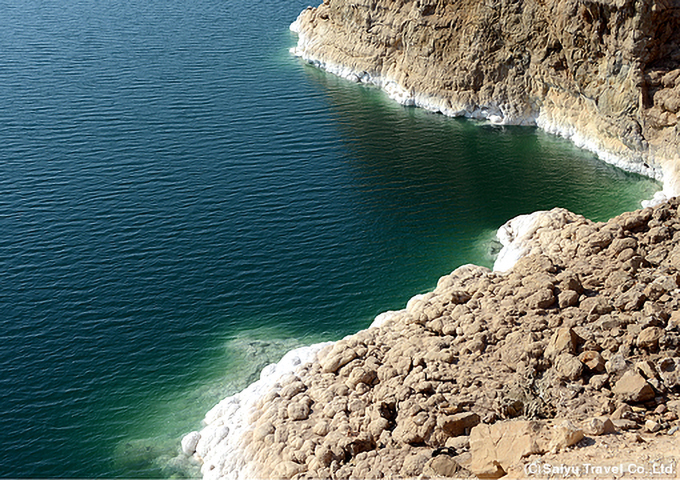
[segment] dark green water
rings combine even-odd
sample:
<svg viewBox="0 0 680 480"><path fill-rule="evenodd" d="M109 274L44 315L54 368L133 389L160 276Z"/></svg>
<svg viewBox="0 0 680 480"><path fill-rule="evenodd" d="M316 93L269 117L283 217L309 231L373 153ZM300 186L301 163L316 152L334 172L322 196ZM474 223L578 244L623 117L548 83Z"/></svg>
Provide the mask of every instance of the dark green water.
<svg viewBox="0 0 680 480"><path fill-rule="evenodd" d="M402 308L410 296L434 287L438 277L467 262L491 265L494 229L515 215L560 205L599 221L635 207L660 187L656 182L609 167L563 140L530 128L492 127L398 106L378 90L348 83L298 62L287 53L295 40L287 29L307 1L183 0L113 2L88 0L0 0L0 432L0 477L163 477L197 473L177 457L180 435L197 428L204 413L222 397L241 389L255 378L260 368L294 346L338 338L366 327L381 310Z"/></svg>

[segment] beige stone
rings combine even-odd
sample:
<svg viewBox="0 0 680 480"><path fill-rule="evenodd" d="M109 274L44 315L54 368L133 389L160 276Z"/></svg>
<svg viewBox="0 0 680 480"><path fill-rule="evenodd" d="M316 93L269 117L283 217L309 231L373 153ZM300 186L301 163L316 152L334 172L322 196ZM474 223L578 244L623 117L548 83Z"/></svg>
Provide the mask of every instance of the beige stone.
<svg viewBox="0 0 680 480"><path fill-rule="evenodd" d="M647 381L639 374L629 369L616 383L612 391L615 394L624 401L631 402L643 402L654 398L654 391Z"/></svg>
<svg viewBox="0 0 680 480"><path fill-rule="evenodd" d="M573 354L576 353L576 349L579 341L578 335L570 328L559 328L552 336L545 350L545 358L552 359L563 353Z"/></svg>
<svg viewBox="0 0 680 480"><path fill-rule="evenodd" d="M454 437L464 435L468 435L471 429L480 423L480 417L478 414L470 412L463 412L452 415L439 416L437 419L437 425L448 435Z"/></svg>
<svg viewBox="0 0 680 480"><path fill-rule="evenodd" d="M447 455L438 455L427 462L424 467L422 473L427 477L465 478L471 476L471 472L465 469L452 458Z"/></svg>
<svg viewBox="0 0 680 480"><path fill-rule="evenodd" d="M470 435L470 452L473 458L469 469L480 478L499 478L505 474L511 465L530 455L544 453L547 449L547 440L541 436L542 425L538 422L530 421L508 421L491 425L481 424L473 428Z"/></svg>
<svg viewBox="0 0 680 480"><path fill-rule="evenodd" d="M569 420L565 420L553 427L551 439L549 446L549 450L555 452L559 452L559 451L572 446L581 441L584 437L583 431L577 427Z"/></svg>
<svg viewBox="0 0 680 480"><path fill-rule="evenodd" d="M655 349L658 347L658 343L664 333L663 329L656 327L648 327L641 331L636 341L637 346L647 349Z"/></svg>
<svg viewBox="0 0 680 480"><path fill-rule="evenodd" d="M585 425L584 430L586 434L591 435L597 436L606 434L615 433L616 428L612 421L609 417L603 416L595 417L588 420Z"/></svg>
<svg viewBox="0 0 680 480"><path fill-rule="evenodd" d="M601 355L597 352L592 350L583 352L579 355L579 359L588 369L590 371L594 373L601 373L605 371L605 362Z"/></svg>

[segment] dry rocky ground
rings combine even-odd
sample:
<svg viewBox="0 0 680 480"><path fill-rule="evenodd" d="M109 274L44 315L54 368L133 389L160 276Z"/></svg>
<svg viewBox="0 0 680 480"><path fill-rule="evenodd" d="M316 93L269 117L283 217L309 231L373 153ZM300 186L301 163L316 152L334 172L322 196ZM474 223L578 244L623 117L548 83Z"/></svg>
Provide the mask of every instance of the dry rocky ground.
<svg viewBox="0 0 680 480"><path fill-rule="evenodd" d="M246 439L248 459L263 478L381 478L475 476L482 478L535 476L526 465L613 466L625 461L626 477L631 464L653 469L680 460L680 316L680 200L674 198L667 204L623 214L605 223L594 223L560 208L542 214L529 243L529 252L508 273L499 274L482 267L465 266L440 279L435 290L414 301L383 324L343 339L320 353L319 359L281 381L261 402ZM617 471L606 470L602 477L617 477ZM678 478L678 469L673 463L671 477Z"/></svg>

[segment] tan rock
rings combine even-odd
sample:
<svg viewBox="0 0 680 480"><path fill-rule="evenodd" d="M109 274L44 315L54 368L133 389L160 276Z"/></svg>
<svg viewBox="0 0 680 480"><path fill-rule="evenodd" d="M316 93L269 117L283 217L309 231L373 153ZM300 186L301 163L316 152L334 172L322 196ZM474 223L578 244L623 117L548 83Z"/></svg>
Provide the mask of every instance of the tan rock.
<svg viewBox="0 0 680 480"><path fill-rule="evenodd" d="M499 478L505 474L511 465L530 455L544 453L547 449L547 440L541 436L542 424L534 421L507 421L491 425L481 424L473 428L470 435L470 452L473 458L469 469L480 478Z"/></svg>
<svg viewBox="0 0 680 480"><path fill-rule="evenodd" d="M598 417L594 417L587 421L584 430L588 435L598 436L606 434L614 433L616 432L616 428L612 421L609 417L603 416Z"/></svg>
<svg viewBox="0 0 680 480"><path fill-rule="evenodd" d="M448 435L454 437L464 435L468 435L471 429L480 423L480 417L478 414L470 412L463 412L452 415L439 416L437 419L437 426L443 430Z"/></svg>
<svg viewBox="0 0 680 480"><path fill-rule="evenodd" d="M558 303L559 307L563 309L569 307L574 306L578 304L579 295L576 291L570 290L566 290L559 293L558 298Z"/></svg>
<svg viewBox="0 0 680 480"><path fill-rule="evenodd" d="M664 333L663 329L656 327L648 327L641 331L636 340L636 345L642 348L654 350L658 348L658 344Z"/></svg>
<svg viewBox="0 0 680 480"><path fill-rule="evenodd" d="M572 355L576 353L576 349L580 339L576 333L570 328L559 328L552 336L545 350L545 357L552 360L562 353L567 353Z"/></svg>
<svg viewBox="0 0 680 480"><path fill-rule="evenodd" d="M402 475L408 477L415 477L419 475L423 472L425 466L428 462L430 458L428 454L422 453L416 453L410 455L405 458L401 471Z"/></svg>
<svg viewBox="0 0 680 480"><path fill-rule="evenodd" d="M638 427L638 425L635 421L628 419L619 419L615 420L611 420L617 430L629 430L634 429Z"/></svg>
<svg viewBox="0 0 680 480"><path fill-rule="evenodd" d="M306 466L302 464L291 461L285 461L279 463L274 470L274 474L275 478L288 479L302 472L306 471Z"/></svg>
<svg viewBox="0 0 680 480"><path fill-rule="evenodd" d="M645 428L648 432L653 433L657 432L657 431L661 430L661 426L659 422L650 419L645 422Z"/></svg>
<svg viewBox="0 0 680 480"><path fill-rule="evenodd" d="M576 357L568 353L562 353L555 359L555 368L560 375L565 378L571 380L577 380L581 375L585 365Z"/></svg>
<svg viewBox="0 0 680 480"><path fill-rule="evenodd" d="M310 413L310 408L306 403L300 402L292 402L287 407L287 413L289 418L293 420L304 420L308 418Z"/></svg>
<svg viewBox="0 0 680 480"><path fill-rule="evenodd" d="M584 352L579 355L579 359L588 369L590 371L594 373L603 373L605 370L605 361L599 353L595 351L589 350Z"/></svg>
<svg viewBox="0 0 680 480"><path fill-rule="evenodd" d="M341 347L339 348L334 347L332 351L321 361L322 370L327 373L333 373L356 358L357 356L356 352L352 349L348 347Z"/></svg>
<svg viewBox="0 0 680 480"><path fill-rule="evenodd" d="M427 477L466 478L472 476L470 472L455 461L454 459L447 455L438 455L427 462L424 467L422 473Z"/></svg>
<svg viewBox="0 0 680 480"><path fill-rule="evenodd" d="M553 291L549 289L544 288L529 296L526 301L529 308L536 309L544 309L548 308L553 305L555 301L555 297Z"/></svg>
<svg viewBox="0 0 680 480"><path fill-rule="evenodd" d="M654 391L647 381L639 374L629 369L616 383L612 391L622 400L628 402L643 402L654 398Z"/></svg>
<svg viewBox="0 0 680 480"><path fill-rule="evenodd" d="M260 441L264 439L268 435L274 433L275 429L271 422L267 422L263 424L256 427L253 432L253 441Z"/></svg>

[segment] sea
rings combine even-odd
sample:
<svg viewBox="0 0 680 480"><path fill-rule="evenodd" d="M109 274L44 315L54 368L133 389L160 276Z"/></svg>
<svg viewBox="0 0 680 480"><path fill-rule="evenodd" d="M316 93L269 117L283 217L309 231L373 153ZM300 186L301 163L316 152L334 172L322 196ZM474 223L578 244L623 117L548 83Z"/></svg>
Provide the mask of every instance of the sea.
<svg viewBox="0 0 680 480"><path fill-rule="evenodd" d="M294 347L341 338L368 326L379 312L403 308L411 296L433 289L439 277L468 262L490 266L499 247L494 231L513 216L561 206L599 222L636 207L661 187L658 182L607 165L590 153L535 128L502 126L448 117L397 104L378 89L337 78L294 58L289 51L297 39L288 29L309 0L0 0L0 478L177 478L199 476L198 467L180 454L180 437L199 428L202 417L219 400L244 388L269 364Z"/></svg>

